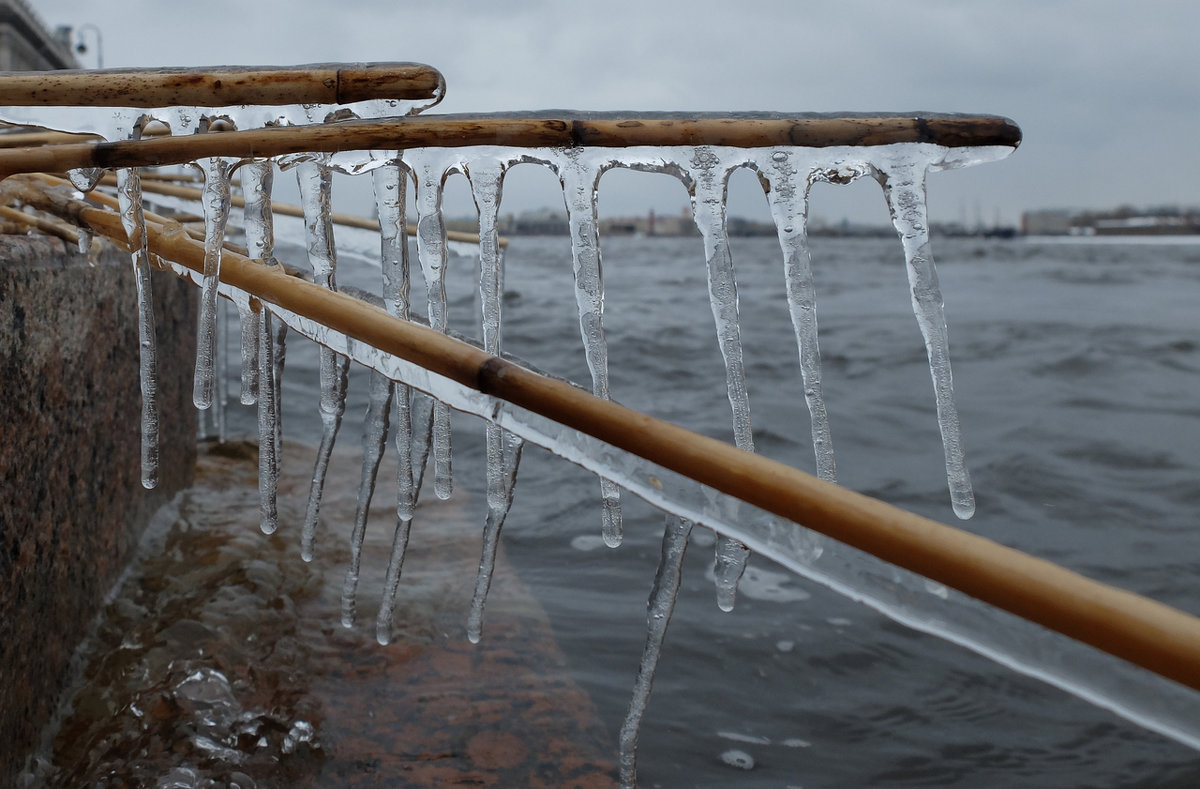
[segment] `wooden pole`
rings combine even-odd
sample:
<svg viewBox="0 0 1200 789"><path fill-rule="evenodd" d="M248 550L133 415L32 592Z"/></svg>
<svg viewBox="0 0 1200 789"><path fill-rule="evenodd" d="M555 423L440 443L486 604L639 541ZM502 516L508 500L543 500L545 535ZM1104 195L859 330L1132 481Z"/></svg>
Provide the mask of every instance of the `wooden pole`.
<svg viewBox="0 0 1200 789"><path fill-rule="evenodd" d="M43 217L30 215L7 206L0 205L0 218L14 224L19 225L24 229L35 228L44 232L58 237L73 244L79 244L79 234L76 229L60 221L47 219Z"/></svg>
<svg viewBox="0 0 1200 789"><path fill-rule="evenodd" d="M444 91L444 80L436 68L412 63L372 63L368 64L320 64L291 67L234 67L83 71L14 72L0 73L0 106L67 106L152 108L174 106L220 107L237 105L344 104L371 99L420 100L438 98Z"/></svg>
<svg viewBox="0 0 1200 789"><path fill-rule="evenodd" d="M568 384L541 376L425 327L400 320L375 307L342 294L331 292L229 253L223 258L221 279L264 301L309 317L333 329L458 382L541 415L866 552L1189 687L1200 691L1200 619L1146 598L1093 581L1078 574L978 536L908 512L820 480L779 463L598 398ZM88 224L98 232L123 241L125 235L117 215L19 180L8 187L14 195L40 207ZM204 248L174 225L148 224L149 247L156 254L200 271Z"/></svg>
<svg viewBox="0 0 1200 789"><path fill-rule="evenodd" d="M142 182L143 191L199 201L203 194L202 190L147 179ZM333 223L376 232L380 230L378 221L339 212L331 212L330 217ZM272 213L301 218L304 216L303 208L292 204L272 201ZM446 231L447 240L467 243L478 244L480 239L477 234L454 231ZM241 195L232 195L231 204L237 207L244 207L245 201ZM113 186L117 183L114 175L108 175L101 179L101 184ZM407 227L408 235L415 236L417 227L411 223ZM505 248L509 243L507 238L501 238L498 244Z"/></svg>
<svg viewBox="0 0 1200 789"><path fill-rule="evenodd" d="M27 172L62 172L79 168L153 167L179 164L204 157L255 158L297 153L493 145L525 148L590 146L609 147L684 145L721 145L739 147L797 146L814 147L878 145L921 142L949 146L1018 146L1021 137L1019 128L1009 119L991 116L973 117L950 115L847 117L836 116L762 117L758 116L690 117L685 115L645 117L607 114L576 117L561 115L529 116L425 116L377 121L353 121L298 127L283 127L123 141L0 150L0 177Z"/></svg>

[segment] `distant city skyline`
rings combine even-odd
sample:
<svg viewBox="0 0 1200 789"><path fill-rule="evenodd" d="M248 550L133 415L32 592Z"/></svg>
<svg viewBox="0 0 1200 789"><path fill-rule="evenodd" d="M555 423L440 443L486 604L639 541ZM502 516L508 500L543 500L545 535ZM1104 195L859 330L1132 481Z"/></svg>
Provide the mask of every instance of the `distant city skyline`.
<svg viewBox="0 0 1200 789"><path fill-rule="evenodd" d="M492 6L453 0L439 4L368 0L266 2L249 5L231 0L213 0L185 18L177 5L145 0L126 0L118 10L83 0L34 0L36 10L50 26L91 24L80 60L90 66L101 53L107 66L295 64L326 61L415 60L439 67L448 80L447 98L435 112L483 112L561 107L596 110L972 112L1005 115L1023 127L1024 144L1006 161L930 176L930 213L942 222L982 217L1012 225L1023 211L1054 207L1109 208L1119 205L1196 204L1200 155L1190 131L1200 126L1196 80L1200 67L1193 31L1200 29L1200 4L1176 0L1132 4L1110 0L1013 0L999 5L950 1L824 0L820 2L671 0L650 5L623 0L591 5L524 0ZM617 173L602 181L601 210L607 213L677 212L687 201L678 185L639 174ZM814 189L812 215L829 220L878 221L887 217L876 186ZM505 190L505 210L518 211L556 203L553 180L515 174ZM751 217L764 210L751 177L731 188L732 212Z"/></svg>

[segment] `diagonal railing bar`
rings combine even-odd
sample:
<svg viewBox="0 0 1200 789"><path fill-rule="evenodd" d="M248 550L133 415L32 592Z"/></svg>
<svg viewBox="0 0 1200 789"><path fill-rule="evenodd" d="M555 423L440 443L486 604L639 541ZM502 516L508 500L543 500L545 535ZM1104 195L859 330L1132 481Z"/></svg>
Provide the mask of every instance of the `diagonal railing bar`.
<svg viewBox="0 0 1200 789"><path fill-rule="evenodd" d="M523 408L839 541L1193 689L1200 690L1200 619L1155 601L1097 582L1044 560L823 481L795 469L594 396L567 383L541 375L415 323L400 320L375 307L344 294L329 291L231 253L221 275L223 281L263 301L316 322L471 389ZM11 179L4 190L31 205L88 226L124 246L126 237L118 215L26 179ZM203 268L204 248L175 223L162 224L148 217L147 236L152 253L197 271Z"/></svg>

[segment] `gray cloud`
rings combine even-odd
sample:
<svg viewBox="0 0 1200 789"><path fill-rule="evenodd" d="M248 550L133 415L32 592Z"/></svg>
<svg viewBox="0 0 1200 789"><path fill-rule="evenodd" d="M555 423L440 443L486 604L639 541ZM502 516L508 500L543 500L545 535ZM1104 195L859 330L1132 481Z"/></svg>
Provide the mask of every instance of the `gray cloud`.
<svg viewBox="0 0 1200 789"><path fill-rule="evenodd" d="M1198 57L1191 37L1200 26L1200 5L1189 2L1124 3L1113 0L1018 0L988 4L940 0L895 3L889 0L788 1L622 0L591 4L528 0L490 4L450 0L441 3L362 0L245 3L213 0L185 15L176 4L129 0L100 19L97 5L83 0L39 0L37 9L50 24L99 23L104 30L105 65L291 64L317 61L416 60L436 65L447 77L449 93L440 110L462 112L568 107L577 109L955 111L996 113L1014 118L1026 130L1024 146L1006 162L936 176L931 182L931 208L944 218L957 218L963 205L980 205L989 218L996 208L1011 222L1022 209L1052 205L1102 206L1114 203L1198 202L1189 183L1200 162L1187 131L1196 127ZM853 199L832 195L830 207L814 204L814 213L863 212Z"/></svg>

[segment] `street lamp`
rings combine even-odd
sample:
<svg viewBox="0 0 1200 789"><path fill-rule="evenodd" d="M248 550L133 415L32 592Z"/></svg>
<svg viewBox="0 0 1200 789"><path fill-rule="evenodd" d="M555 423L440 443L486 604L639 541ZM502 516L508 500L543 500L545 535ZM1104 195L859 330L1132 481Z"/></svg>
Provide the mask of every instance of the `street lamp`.
<svg viewBox="0 0 1200 789"><path fill-rule="evenodd" d="M96 42L96 47L97 69L103 69L102 42L101 30L95 24L87 23L77 27L79 41L74 50L81 55L88 51L83 35L86 30L90 30L95 34Z"/></svg>

